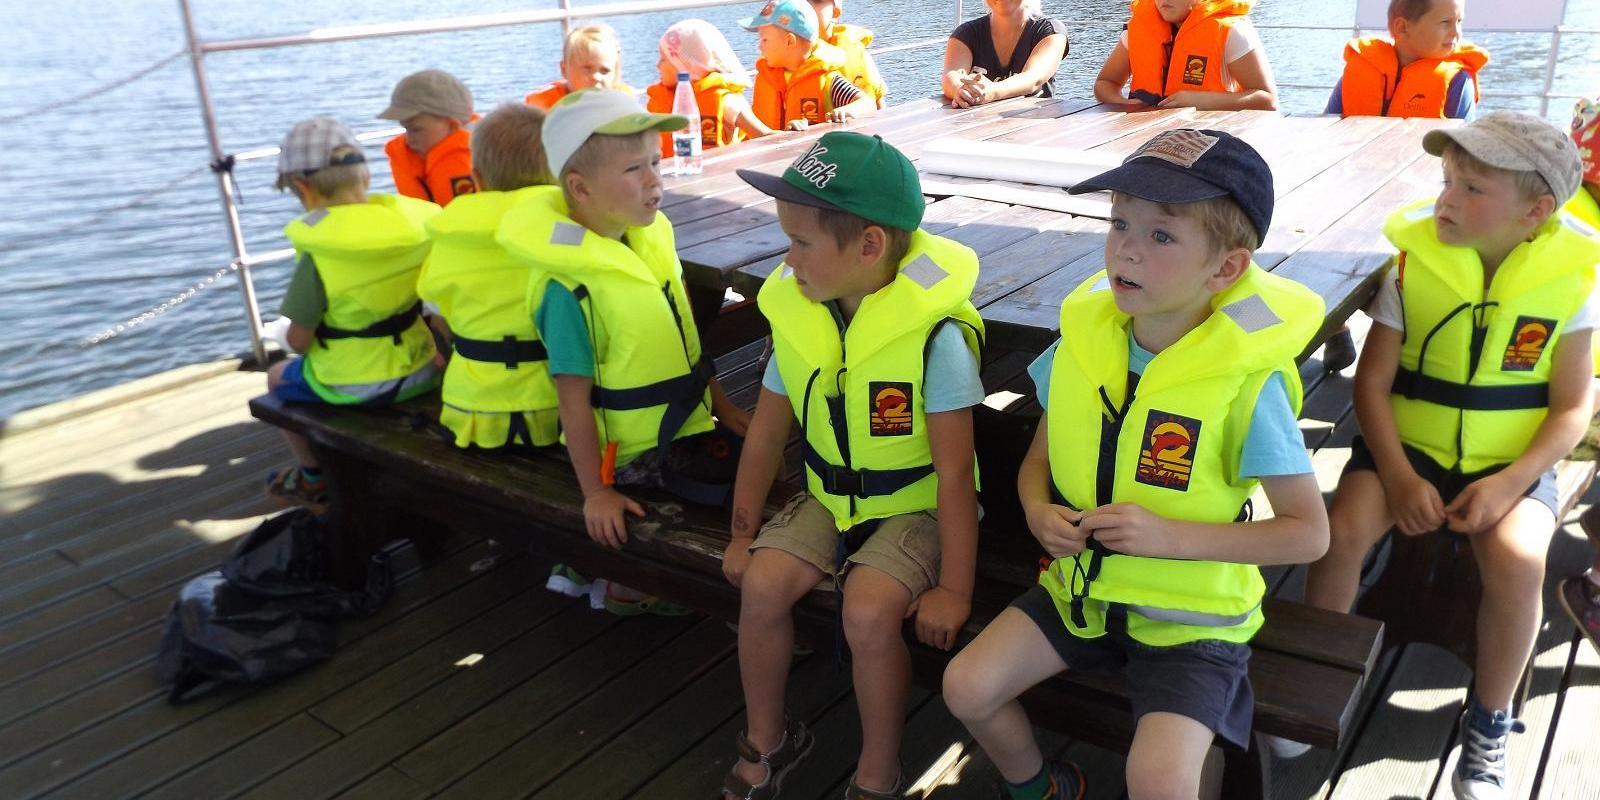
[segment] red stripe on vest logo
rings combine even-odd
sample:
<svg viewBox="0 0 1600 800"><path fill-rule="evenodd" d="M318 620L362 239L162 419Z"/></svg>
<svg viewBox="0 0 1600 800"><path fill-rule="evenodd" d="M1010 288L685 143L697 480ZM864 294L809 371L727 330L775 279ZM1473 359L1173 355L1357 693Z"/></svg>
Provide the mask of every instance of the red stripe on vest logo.
<svg viewBox="0 0 1600 800"><path fill-rule="evenodd" d="M1135 474L1135 481L1148 485L1185 492L1189 485L1192 468L1201 428L1201 421L1189 417L1153 410L1147 416L1143 442Z"/></svg>
<svg viewBox="0 0 1600 800"><path fill-rule="evenodd" d="M1208 61L1206 56L1191 55L1186 58L1182 80L1183 84L1194 85L1203 85Z"/></svg>
<svg viewBox="0 0 1600 800"><path fill-rule="evenodd" d="M1503 355L1501 371L1532 371L1538 363L1557 322L1553 320L1523 316L1519 316Z"/></svg>
<svg viewBox="0 0 1600 800"><path fill-rule="evenodd" d="M871 405L869 412L869 435L874 436L908 436L913 434L913 417L911 411L913 391L911 382L869 382Z"/></svg>
<svg viewBox="0 0 1600 800"><path fill-rule="evenodd" d="M453 177L450 182L451 186L451 191L453 195L459 195L477 192L475 183L470 175Z"/></svg>

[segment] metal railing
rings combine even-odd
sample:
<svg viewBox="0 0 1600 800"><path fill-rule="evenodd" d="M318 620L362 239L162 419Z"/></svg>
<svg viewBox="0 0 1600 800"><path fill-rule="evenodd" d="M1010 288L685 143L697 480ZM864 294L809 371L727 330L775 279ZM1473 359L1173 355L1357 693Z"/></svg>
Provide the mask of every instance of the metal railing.
<svg viewBox="0 0 1600 800"><path fill-rule="evenodd" d="M236 204L232 168L235 163L273 157L280 151L278 147L265 147L228 154L222 146L204 63L207 54L524 25L558 23L568 32L574 19L626 16L750 3L754 0L640 0L573 7L570 0L558 0L558 8L322 28L300 34L203 41L196 32L190 0L179 0L187 44L219 194L234 254L228 268L236 272L244 302L252 352L258 364L266 361L262 321L251 272L254 266L287 260L293 256L293 248L282 248L255 254L248 252ZM1550 99L1578 96L1552 93L1562 34L1600 34L1600 28L1558 27L1503 32L1548 34L1552 39L1541 96L1541 114L1546 113ZM1357 25L1345 26L1257 23L1258 30L1348 31L1359 36L1363 30ZM944 44L944 36L869 49L879 55ZM1102 20L1063 20L1070 27L1122 28L1125 22ZM404 129L393 127L357 135L362 143L394 137ZM1330 89L1332 84L1279 84L1279 88ZM964 20L964 1L955 0L953 26ZM1523 94L1485 91L1484 97L1521 98Z"/></svg>

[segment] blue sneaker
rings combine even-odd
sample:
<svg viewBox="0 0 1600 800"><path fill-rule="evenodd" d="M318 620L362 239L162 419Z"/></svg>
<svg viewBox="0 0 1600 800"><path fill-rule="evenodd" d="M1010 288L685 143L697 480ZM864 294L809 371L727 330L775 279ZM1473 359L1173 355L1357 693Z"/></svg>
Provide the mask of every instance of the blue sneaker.
<svg viewBox="0 0 1600 800"><path fill-rule="evenodd" d="M1502 800L1511 796L1506 767L1506 748L1510 733L1522 733L1526 726L1503 709L1490 712L1482 707L1474 696L1463 713L1460 725L1461 749L1459 759L1451 780L1452 789L1457 800Z"/></svg>

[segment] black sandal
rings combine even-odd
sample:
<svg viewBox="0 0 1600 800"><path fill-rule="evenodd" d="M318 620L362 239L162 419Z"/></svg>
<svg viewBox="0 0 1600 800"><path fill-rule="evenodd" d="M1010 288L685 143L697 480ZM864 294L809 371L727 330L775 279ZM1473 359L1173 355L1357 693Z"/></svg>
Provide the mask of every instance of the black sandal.
<svg viewBox="0 0 1600 800"><path fill-rule="evenodd" d="M738 776L736 766L730 770L724 781L723 797L735 800L773 800L778 797L782 781L787 772L808 755L815 741L813 736L802 722L787 721L782 741L770 752L762 753L748 739L742 730L735 740L740 760L765 766L767 770L766 778L760 784L751 784Z"/></svg>

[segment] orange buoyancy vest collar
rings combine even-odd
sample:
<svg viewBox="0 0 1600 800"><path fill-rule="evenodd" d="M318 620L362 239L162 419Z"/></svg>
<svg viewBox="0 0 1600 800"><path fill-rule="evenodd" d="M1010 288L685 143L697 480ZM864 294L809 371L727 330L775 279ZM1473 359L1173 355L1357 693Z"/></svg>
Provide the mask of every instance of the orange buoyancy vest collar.
<svg viewBox="0 0 1600 800"><path fill-rule="evenodd" d="M401 195L429 201L444 207L457 195L478 191L472 173L470 134L465 128L453 132L422 156L409 149L404 133L392 139L385 146L397 192Z"/></svg>
<svg viewBox="0 0 1600 800"><path fill-rule="evenodd" d="M728 96L742 93L746 86L728 81L722 73L710 73L691 82L700 118L703 151L741 141L746 138L742 130L725 120L725 103ZM671 114L676 89L658 83L647 87L647 110L656 113ZM663 159L673 157L671 133L662 132L661 137L661 151Z"/></svg>
<svg viewBox="0 0 1600 800"><path fill-rule="evenodd" d="M1250 0L1204 0L1195 4L1182 24L1175 27L1161 16L1154 0L1133 0L1131 16L1127 28L1131 75L1130 98L1152 104L1181 90L1216 91L1234 91L1222 81L1228 31L1234 22L1245 17L1251 9Z"/></svg>
<svg viewBox="0 0 1600 800"><path fill-rule="evenodd" d="M812 52L797 70L788 71L769 65L764 57L756 63L757 76L752 105L755 115L770 128L783 131L792 120L804 119L811 124L821 124L833 109L830 87L833 76L843 68L843 54L837 47L822 41L815 41Z"/></svg>
<svg viewBox="0 0 1600 800"><path fill-rule="evenodd" d="M1442 118L1446 116L1449 88L1458 73L1465 69L1471 80L1475 100L1478 96L1477 73L1490 61L1488 52L1466 42L1459 43L1456 50L1443 59L1422 58L1400 67L1398 53L1393 43L1381 37L1366 37L1349 41L1344 52L1345 67L1340 87L1343 115Z"/></svg>
<svg viewBox="0 0 1600 800"><path fill-rule="evenodd" d="M525 97L525 103L548 111L554 104L571 92L568 82L563 79L554 81L536 89Z"/></svg>

